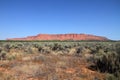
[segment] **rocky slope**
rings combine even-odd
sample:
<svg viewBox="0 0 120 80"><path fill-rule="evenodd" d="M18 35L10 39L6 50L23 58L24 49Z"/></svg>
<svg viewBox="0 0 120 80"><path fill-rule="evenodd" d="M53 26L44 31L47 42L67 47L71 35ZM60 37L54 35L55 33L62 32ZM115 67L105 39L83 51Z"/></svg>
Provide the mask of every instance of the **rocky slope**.
<svg viewBox="0 0 120 80"><path fill-rule="evenodd" d="M103 41L110 40L105 37L92 35L86 34L39 34L35 36L30 36L23 38L16 38L6 39L9 40L101 40Z"/></svg>

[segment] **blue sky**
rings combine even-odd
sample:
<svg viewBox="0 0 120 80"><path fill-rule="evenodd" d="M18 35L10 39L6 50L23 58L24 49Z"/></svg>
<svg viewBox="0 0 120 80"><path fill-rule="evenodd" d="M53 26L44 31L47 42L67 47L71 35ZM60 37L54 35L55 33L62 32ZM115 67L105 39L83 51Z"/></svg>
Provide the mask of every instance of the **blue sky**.
<svg viewBox="0 0 120 80"><path fill-rule="evenodd" d="M13 38L20 37L24 37L29 36L36 35L40 33L51 34L56 34L75 33L95 34L94 35L109 37L107 38L115 40L120 40L120 0L0 0L0 39Z"/></svg>

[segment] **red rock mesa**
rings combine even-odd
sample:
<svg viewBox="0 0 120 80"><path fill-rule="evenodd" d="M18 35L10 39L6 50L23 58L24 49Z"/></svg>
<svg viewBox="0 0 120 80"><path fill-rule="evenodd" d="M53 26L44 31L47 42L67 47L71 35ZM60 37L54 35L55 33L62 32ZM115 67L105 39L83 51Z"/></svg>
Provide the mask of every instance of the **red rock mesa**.
<svg viewBox="0 0 120 80"><path fill-rule="evenodd" d="M110 40L105 37L92 35L86 34L39 34L35 36L30 36L23 38L16 38L6 39L9 40L99 40L103 41Z"/></svg>

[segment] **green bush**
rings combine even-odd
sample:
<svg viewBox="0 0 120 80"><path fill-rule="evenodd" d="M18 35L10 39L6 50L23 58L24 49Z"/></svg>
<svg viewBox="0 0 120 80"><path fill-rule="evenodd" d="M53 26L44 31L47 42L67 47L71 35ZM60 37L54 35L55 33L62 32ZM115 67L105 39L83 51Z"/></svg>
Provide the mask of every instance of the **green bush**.
<svg viewBox="0 0 120 80"><path fill-rule="evenodd" d="M6 58L6 52L5 51L1 51L0 54L0 60L5 60Z"/></svg>

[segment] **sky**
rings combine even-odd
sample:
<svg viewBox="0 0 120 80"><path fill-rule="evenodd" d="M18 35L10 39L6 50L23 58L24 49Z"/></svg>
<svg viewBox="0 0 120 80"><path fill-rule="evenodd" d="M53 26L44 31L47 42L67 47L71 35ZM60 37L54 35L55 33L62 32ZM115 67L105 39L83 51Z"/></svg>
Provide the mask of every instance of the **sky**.
<svg viewBox="0 0 120 80"><path fill-rule="evenodd" d="M31 36L39 34L58 34L75 33L80 34L80 33L97 35L98 36L103 36L113 40L120 40L120 0L0 0L0 40L4 40L7 38L18 38L22 37Z"/></svg>

